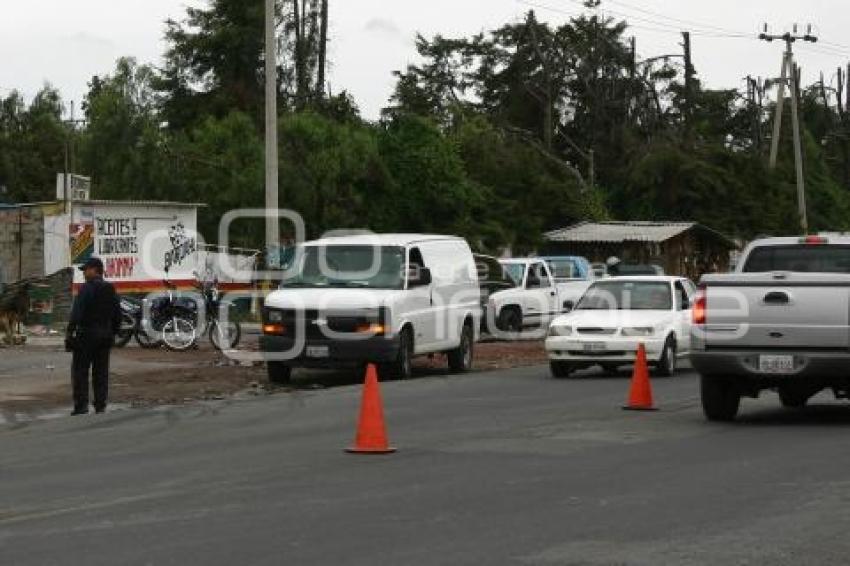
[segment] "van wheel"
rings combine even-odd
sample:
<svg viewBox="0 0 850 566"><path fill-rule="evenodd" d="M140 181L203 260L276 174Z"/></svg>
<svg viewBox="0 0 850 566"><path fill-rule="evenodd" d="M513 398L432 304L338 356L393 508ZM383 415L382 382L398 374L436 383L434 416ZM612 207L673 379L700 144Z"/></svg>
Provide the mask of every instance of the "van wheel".
<svg viewBox="0 0 850 566"><path fill-rule="evenodd" d="M291 366L285 364L279 361L267 361L267 367L269 382L278 385L286 385L290 383L292 370Z"/></svg>
<svg viewBox="0 0 850 566"><path fill-rule="evenodd" d="M552 377L557 378L568 378L574 369L572 365L568 362L560 361L556 360L552 360L550 363L550 370Z"/></svg>
<svg viewBox="0 0 850 566"><path fill-rule="evenodd" d="M675 375L677 363L676 350L676 344L673 337L669 336L664 345L662 355L658 362L656 369L656 374L663 377L670 377Z"/></svg>
<svg viewBox="0 0 850 566"><path fill-rule="evenodd" d="M447 355L449 368L452 373L462 373L470 371L473 366L473 361L474 341L471 323L468 322L464 324L459 345L456 349L449 351Z"/></svg>
<svg viewBox="0 0 850 566"><path fill-rule="evenodd" d="M409 379L412 375L413 339L410 327L405 327L401 332L399 336L399 350L395 361L386 363L381 365L381 376L391 379Z"/></svg>
<svg viewBox="0 0 850 566"><path fill-rule="evenodd" d="M501 310L498 319L498 328L503 331L520 333L522 327L522 315L520 310L515 307L506 307Z"/></svg>
<svg viewBox="0 0 850 566"><path fill-rule="evenodd" d="M701 376L700 380L701 386L701 398L704 415L710 421L730 421L734 420L738 412L740 404L740 395L731 382L725 378L706 376Z"/></svg>

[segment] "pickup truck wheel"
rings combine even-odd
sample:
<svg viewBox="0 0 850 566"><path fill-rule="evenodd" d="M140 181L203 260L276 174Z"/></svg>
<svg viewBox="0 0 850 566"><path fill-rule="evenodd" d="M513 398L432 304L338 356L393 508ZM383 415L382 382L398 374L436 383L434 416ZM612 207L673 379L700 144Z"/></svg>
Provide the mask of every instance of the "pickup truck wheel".
<svg viewBox="0 0 850 566"><path fill-rule="evenodd" d="M448 365L451 372L456 373L463 373L471 370L473 365L473 333L471 323L466 323L463 327L460 344L457 348L448 352Z"/></svg>
<svg viewBox="0 0 850 566"><path fill-rule="evenodd" d="M700 380L701 388L701 399L704 415L710 421L730 421L734 420L738 412L740 404L740 395L731 382L727 379L717 377L701 376Z"/></svg>
<svg viewBox="0 0 850 566"><path fill-rule="evenodd" d="M810 397L805 393L784 388L779 388L778 393L783 407L790 408L804 408Z"/></svg>
<svg viewBox="0 0 850 566"><path fill-rule="evenodd" d="M285 364L279 361L267 361L267 369L269 382L278 385L286 385L290 383L291 379L291 373L292 369L291 366Z"/></svg>
<svg viewBox="0 0 850 566"><path fill-rule="evenodd" d="M380 374L382 380L387 378L392 379L409 379L412 375L413 339L411 329L408 326L401 331L399 338L399 351L396 360L388 363L382 364Z"/></svg>
<svg viewBox="0 0 850 566"><path fill-rule="evenodd" d="M501 310L498 319L497 327L502 331L519 333L522 328L522 316L521 312L518 308L510 307L506 307Z"/></svg>
<svg viewBox="0 0 850 566"><path fill-rule="evenodd" d="M670 377L675 375L677 363L676 350L676 343L672 336L669 336L664 345L662 355L657 364L656 371L657 375L664 377Z"/></svg>
<svg viewBox="0 0 850 566"><path fill-rule="evenodd" d="M555 378L568 378L574 369L572 365L568 362L560 361L556 360L552 360L550 363L550 367L551 375Z"/></svg>

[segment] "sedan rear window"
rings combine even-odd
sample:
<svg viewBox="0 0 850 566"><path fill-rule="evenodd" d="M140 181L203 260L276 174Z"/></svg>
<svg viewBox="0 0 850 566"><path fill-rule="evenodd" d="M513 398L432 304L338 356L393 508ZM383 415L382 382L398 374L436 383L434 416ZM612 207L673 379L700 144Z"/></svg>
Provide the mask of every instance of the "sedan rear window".
<svg viewBox="0 0 850 566"><path fill-rule="evenodd" d="M850 273L850 246L838 245L802 245L772 246L766 246L753 249L747 259L742 271L749 273L780 271L815 273Z"/></svg>
<svg viewBox="0 0 850 566"><path fill-rule="evenodd" d="M594 283L586 292L577 306L577 310L671 310L673 306L670 284L664 282L634 281L607 281Z"/></svg>

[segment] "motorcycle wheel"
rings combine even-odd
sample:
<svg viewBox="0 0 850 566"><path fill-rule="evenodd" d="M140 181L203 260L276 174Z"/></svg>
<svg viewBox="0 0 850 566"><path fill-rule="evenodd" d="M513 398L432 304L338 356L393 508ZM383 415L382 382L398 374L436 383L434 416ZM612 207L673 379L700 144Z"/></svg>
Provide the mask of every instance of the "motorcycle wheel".
<svg viewBox="0 0 850 566"><path fill-rule="evenodd" d="M126 346L135 333L136 325L134 317L126 313L122 313L120 326L114 338L114 346L120 348Z"/></svg>
<svg viewBox="0 0 850 566"><path fill-rule="evenodd" d="M164 343L168 349L176 351L185 351L193 347L197 340L197 335L196 328L193 322L188 318L180 316L173 316L164 324L162 332L162 338Z"/></svg>
<svg viewBox="0 0 850 566"><path fill-rule="evenodd" d="M226 323L222 323L216 320L210 325L209 334L210 340L214 348L218 350L228 350L236 348L241 338L241 327L238 322L230 321Z"/></svg>
<svg viewBox="0 0 850 566"><path fill-rule="evenodd" d="M152 328L149 331L145 329L143 324L135 331L135 338L140 347L147 349L152 349L160 347L163 342L161 336L162 335L161 330L158 331Z"/></svg>

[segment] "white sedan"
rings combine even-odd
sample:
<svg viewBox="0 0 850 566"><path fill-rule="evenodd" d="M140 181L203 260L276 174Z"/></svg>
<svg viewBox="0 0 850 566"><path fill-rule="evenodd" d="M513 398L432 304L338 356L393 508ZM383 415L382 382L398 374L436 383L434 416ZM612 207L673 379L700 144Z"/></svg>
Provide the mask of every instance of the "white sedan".
<svg viewBox="0 0 850 566"><path fill-rule="evenodd" d="M677 357L687 355L690 345L691 310L696 289L692 282L685 278L665 276L632 276L598 280L591 285L571 312L556 317L550 325L545 345L553 377L567 377L575 370L598 365L610 373L621 365L633 363L640 343L644 344L648 360L660 375L670 376L676 372Z"/></svg>

